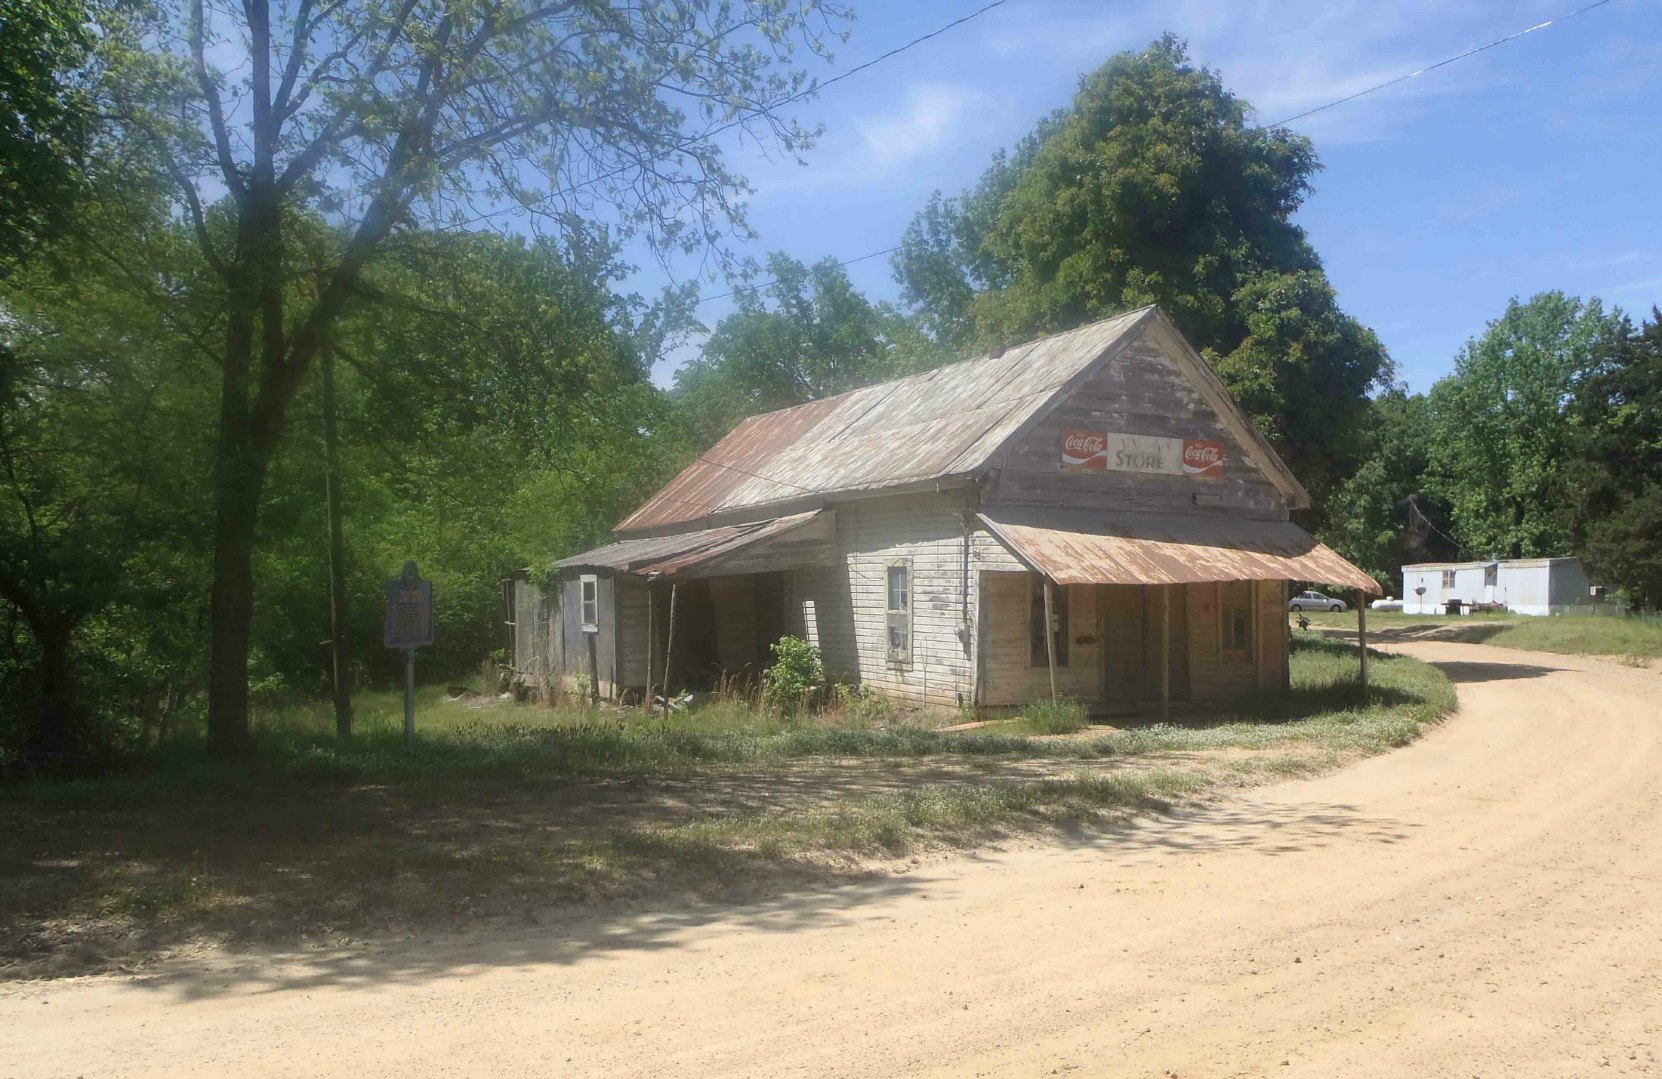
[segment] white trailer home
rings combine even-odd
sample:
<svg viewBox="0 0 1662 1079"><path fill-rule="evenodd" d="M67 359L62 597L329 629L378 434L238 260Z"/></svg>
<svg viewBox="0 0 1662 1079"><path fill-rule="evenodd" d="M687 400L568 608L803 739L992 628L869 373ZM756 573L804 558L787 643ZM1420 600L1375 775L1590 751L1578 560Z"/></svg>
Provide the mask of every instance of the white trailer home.
<svg viewBox="0 0 1662 1079"><path fill-rule="evenodd" d="M991 355L756 417L742 423L614 529L615 543L553 562L553 587L515 586L515 662L526 681L568 685L582 677L601 696L629 699L670 686L708 686L724 675L756 675L781 635L800 635L820 647L831 677L919 703L956 708L1013 705L1054 692L1084 698L1098 712L1126 712L1182 700L1217 700L1286 683L1288 582L1316 581L1377 593L1373 579L1288 521L1288 510L1308 506L1307 494L1198 355L1157 309L1147 308Z"/></svg>
<svg viewBox="0 0 1662 1079"><path fill-rule="evenodd" d="M1403 567L1403 608L1406 613L1443 614L1453 605L1464 607L1487 605L1502 607L1513 613L1542 616L1562 613L1594 604L1589 581L1576 558L1543 558L1474 562L1417 564Z"/></svg>

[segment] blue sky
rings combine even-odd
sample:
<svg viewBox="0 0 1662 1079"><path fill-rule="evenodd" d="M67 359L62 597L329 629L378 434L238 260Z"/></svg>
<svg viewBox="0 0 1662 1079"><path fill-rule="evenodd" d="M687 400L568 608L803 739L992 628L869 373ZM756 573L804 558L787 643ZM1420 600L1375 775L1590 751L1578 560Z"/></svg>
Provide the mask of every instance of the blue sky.
<svg viewBox="0 0 1662 1079"><path fill-rule="evenodd" d="M1615 0L1600 9L1291 126L1312 137L1325 167L1300 218L1324 260L1345 308L1379 333L1411 389L1422 390L1450 370L1459 346L1501 312L1508 298L1553 288L1643 312L1662 300L1662 0ZM1464 3L1432 0L1013 0L1003 7L833 87L795 110L800 119L826 127L806 166L769 159L752 146L733 146L729 156L755 187L750 217L758 238L739 250L757 257L780 249L806 261L851 258L892 246L934 189L955 193L976 179L996 149L1013 144L1041 115L1068 102L1079 78L1122 49L1142 47L1165 29L1176 31L1268 124L1573 9L1578 0ZM866 0L834 63L813 68L828 78L981 6L979 0ZM851 278L874 299L898 298L884 257L850 267ZM629 286L649 292L696 267L644 268ZM698 308L708 326L732 308L720 299ZM655 378L666 383L690 347L659 366ZM705 285L705 295L727 291L720 282Z"/></svg>

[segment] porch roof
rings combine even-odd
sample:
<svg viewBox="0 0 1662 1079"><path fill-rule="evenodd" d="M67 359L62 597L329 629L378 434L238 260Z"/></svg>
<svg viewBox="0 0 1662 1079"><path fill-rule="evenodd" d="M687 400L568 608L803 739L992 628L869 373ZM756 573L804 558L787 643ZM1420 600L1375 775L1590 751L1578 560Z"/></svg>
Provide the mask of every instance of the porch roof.
<svg viewBox="0 0 1662 1079"><path fill-rule="evenodd" d="M1017 557L1059 584L1176 584L1247 580L1296 580L1338 585L1380 595L1381 587L1366 573L1292 523L1208 515L1123 513L1011 506L983 509L978 517Z"/></svg>
<svg viewBox="0 0 1662 1079"><path fill-rule="evenodd" d="M765 520L669 535L623 540L554 562L555 570L603 570L647 576L651 575L699 577L752 572L816 563L831 551L835 528L832 510L818 510Z"/></svg>

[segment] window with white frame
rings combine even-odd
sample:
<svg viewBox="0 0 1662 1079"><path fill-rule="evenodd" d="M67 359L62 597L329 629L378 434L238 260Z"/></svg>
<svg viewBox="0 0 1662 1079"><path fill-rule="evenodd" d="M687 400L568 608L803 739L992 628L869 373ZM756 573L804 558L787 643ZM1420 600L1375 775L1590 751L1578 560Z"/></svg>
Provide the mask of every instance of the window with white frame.
<svg viewBox="0 0 1662 1079"><path fill-rule="evenodd" d="M593 574L580 576L580 614L583 632L594 633L598 631L598 578Z"/></svg>
<svg viewBox="0 0 1662 1079"><path fill-rule="evenodd" d="M909 664L911 657L911 566L909 560L894 560L887 565L885 578L886 610L887 658L890 664L899 665Z"/></svg>
<svg viewBox="0 0 1662 1079"><path fill-rule="evenodd" d="M1447 589L1453 589L1456 584L1456 572L1451 569L1442 571L1441 584L1442 588Z"/></svg>

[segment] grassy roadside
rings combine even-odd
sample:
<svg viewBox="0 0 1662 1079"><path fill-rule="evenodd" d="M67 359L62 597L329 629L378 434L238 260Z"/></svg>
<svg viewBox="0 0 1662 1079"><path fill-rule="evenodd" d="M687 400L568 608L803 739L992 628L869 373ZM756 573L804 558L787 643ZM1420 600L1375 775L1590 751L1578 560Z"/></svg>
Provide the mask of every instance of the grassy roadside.
<svg viewBox="0 0 1662 1079"><path fill-rule="evenodd" d="M798 724L733 710L659 720L535 714L546 710L513 708L429 726L415 755L373 732L349 750L325 749L313 731L270 727L264 763L228 769L191 756L159 763L148 773L84 783L33 784L0 792L0 972L24 977L102 969L204 944L249 948L464 926L488 917L528 918L554 904L633 895L731 897L783 887L813 887L870 873L876 862L931 848L972 847L1015 835L1091 827L1233 786L1319 771L1409 741L1453 706L1453 688L1432 668L1404 657L1378 657L1371 703L1359 707L1351 650L1311 634L1299 639L1292 692L1252 700L1231 716L1056 736L944 732L911 725L878 728Z"/></svg>
<svg viewBox="0 0 1662 1079"><path fill-rule="evenodd" d="M1632 656L1646 659L1662 657L1662 619L1640 616L1618 617L1589 617L1564 616L1521 620L1495 636L1489 643L1504 647L1567 654Z"/></svg>
<svg viewBox="0 0 1662 1079"><path fill-rule="evenodd" d="M1508 648L1564 654L1616 656L1649 659L1662 657L1662 617L1640 615L1610 616L1567 615L1544 617L1489 613L1452 617L1369 611L1369 629L1383 639L1412 639L1411 635L1425 635L1437 640L1441 635ZM1353 630L1357 624L1355 612L1340 614L1324 613L1308 615L1315 626Z"/></svg>

